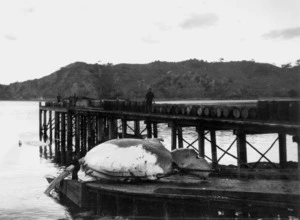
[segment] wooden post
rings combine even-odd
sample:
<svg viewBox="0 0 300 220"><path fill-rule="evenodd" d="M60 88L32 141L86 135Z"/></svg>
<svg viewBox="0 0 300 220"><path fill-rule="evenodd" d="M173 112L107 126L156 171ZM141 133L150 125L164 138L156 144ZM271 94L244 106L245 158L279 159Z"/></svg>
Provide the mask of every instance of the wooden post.
<svg viewBox="0 0 300 220"><path fill-rule="evenodd" d="M101 143L105 141L105 123L104 118L100 117L98 117L97 122L98 125L96 126L98 127L97 132L97 138L98 136L97 141L99 143Z"/></svg>
<svg viewBox="0 0 300 220"><path fill-rule="evenodd" d="M147 121L144 123L146 123L147 137L148 138L152 138L152 126L151 122Z"/></svg>
<svg viewBox="0 0 300 220"><path fill-rule="evenodd" d="M158 136L158 126L156 122L154 122L153 125L153 134L154 138L157 138Z"/></svg>
<svg viewBox="0 0 300 220"><path fill-rule="evenodd" d="M58 162L60 159L60 114L59 112L55 112L55 157Z"/></svg>
<svg viewBox="0 0 300 220"><path fill-rule="evenodd" d="M215 168L216 168L218 162L217 161L217 152L216 141L216 137L215 130L210 130L211 143L211 147L212 161L212 167Z"/></svg>
<svg viewBox="0 0 300 220"><path fill-rule="evenodd" d="M81 154L83 157L86 153L86 141L87 143L86 136L87 136L86 133L86 117L82 115L81 118Z"/></svg>
<svg viewBox="0 0 300 220"><path fill-rule="evenodd" d="M86 120L87 122L87 138L88 146L88 150L92 149L92 127L91 116L88 115Z"/></svg>
<svg viewBox="0 0 300 220"><path fill-rule="evenodd" d="M126 138L127 130L127 120L126 119L122 119L122 138Z"/></svg>
<svg viewBox="0 0 300 220"><path fill-rule="evenodd" d="M47 115L47 110L44 110L44 112L43 117L44 115L43 120L43 141L46 142L48 138L47 135L47 119L46 121Z"/></svg>
<svg viewBox="0 0 300 220"><path fill-rule="evenodd" d="M49 132L50 146L52 144L53 140L53 131L52 116L52 111L49 111Z"/></svg>
<svg viewBox="0 0 300 220"><path fill-rule="evenodd" d="M118 128L117 126L118 122L117 124L117 119L111 118L110 117L108 121L109 131L109 140L114 139L118 138L117 137L117 132L118 132L117 128Z"/></svg>
<svg viewBox="0 0 300 220"><path fill-rule="evenodd" d="M42 120L42 116L43 110L40 110L39 108L39 138L41 142L42 140L42 124L43 124ZM39 106L41 107L41 102L39 102Z"/></svg>
<svg viewBox="0 0 300 220"><path fill-rule="evenodd" d="M203 128L199 127L196 128L198 135L198 146L199 156L204 158L205 156L205 135L204 131L205 132Z"/></svg>
<svg viewBox="0 0 300 220"><path fill-rule="evenodd" d="M247 158L246 141L246 134L240 131L238 131L236 132L237 140L237 154L238 162L237 160L238 169L238 173L240 173L241 168L245 168L247 163Z"/></svg>
<svg viewBox="0 0 300 220"><path fill-rule="evenodd" d="M171 150L175 150L177 148L176 143L177 139L176 135L177 136L176 128L176 124L174 123L173 123L171 125Z"/></svg>
<svg viewBox="0 0 300 220"><path fill-rule="evenodd" d="M134 123L134 131L135 137L139 138L140 136L140 121L139 120L135 120Z"/></svg>
<svg viewBox="0 0 300 220"><path fill-rule="evenodd" d="M80 151L80 117L79 115L75 115L75 147L76 153L79 153Z"/></svg>
<svg viewBox="0 0 300 220"><path fill-rule="evenodd" d="M73 133L72 129L73 125L72 127L72 115L69 111L67 114L67 161L70 161L72 157L73 147L72 138L73 140L72 135L72 131Z"/></svg>
<svg viewBox="0 0 300 220"><path fill-rule="evenodd" d="M62 113L61 116L61 152L62 162L65 163L66 161L66 124L65 113Z"/></svg>
<svg viewBox="0 0 300 220"><path fill-rule="evenodd" d="M286 139L286 135L284 134L279 134L278 136L279 140L278 138L279 144L279 159L280 167L281 169L285 168L287 160L287 156Z"/></svg>
<svg viewBox="0 0 300 220"><path fill-rule="evenodd" d="M300 136L293 136L293 142L296 142L297 143L298 153L298 179L300 179Z"/></svg>
<svg viewBox="0 0 300 220"><path fill-rule="evenodd" d="M183 140L182 127L181 126L177 126L178 138L178 146L179 148L183 148Z"/></svg>

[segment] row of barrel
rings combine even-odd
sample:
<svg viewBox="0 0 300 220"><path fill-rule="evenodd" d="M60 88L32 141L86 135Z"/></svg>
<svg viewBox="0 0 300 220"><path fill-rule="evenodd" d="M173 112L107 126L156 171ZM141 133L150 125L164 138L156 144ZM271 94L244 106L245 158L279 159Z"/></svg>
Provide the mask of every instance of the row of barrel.
<svg viewBox="0 0 300 220"><path fill-rule="evenodd" d="M293 123L299 123L300 114L300 100L281 100L279 101L258 101L249 105L248 103L235 105L236 104L226 104L228 105L220 104L199 105L195 104L192 105L188 104L153 104L152 107L151 113L164 114L180 115L204 117L215 118L225 118L248 120L278 121L283 121ZM113 100L103 100L100 105L106 110L129 111L146 113L146 107L145 102L141 101Z"/></svg>
<svg viewBox="0 0 300 220"><path fill-rule="evenodd" d="M190 116L213 118L217 118L247 120L277 121L279 121L299 124L300 120L300 100L274 100L270 101L259 101L251 103L242 103L236 104L232 103L222 104L168 104L164 103L152 105L151 113L162 114ZM101 108L105 110L116 111L128 111L133 112L148 113L146 107L146 103L143 101L117 100L100 100L87 99L83 100L78 100L74 105L70 105L63 103L60 107L88 107ZM46 102L46 106L58 107L58 105L53 102Z"/></svg>

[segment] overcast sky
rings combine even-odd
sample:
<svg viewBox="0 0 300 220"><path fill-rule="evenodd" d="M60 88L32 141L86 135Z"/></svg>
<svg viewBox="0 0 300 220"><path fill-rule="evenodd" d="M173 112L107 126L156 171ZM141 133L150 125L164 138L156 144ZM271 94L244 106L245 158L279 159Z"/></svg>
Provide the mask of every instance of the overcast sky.
<svg viewBox="0 0 300 220"><path fill-rule="evenodd" d="M88 63L148 63L156 60L165 61L179 61L196 58L200 60L217 61L222 57L225 61L254 60L258 62L274 63L279 66L289 62L293 64L300 58L300 0L153 0L31 0L0 0L0 84L7 84L18 81L23 81L48 75L62 67L76 61L82 61Z"/></svg>

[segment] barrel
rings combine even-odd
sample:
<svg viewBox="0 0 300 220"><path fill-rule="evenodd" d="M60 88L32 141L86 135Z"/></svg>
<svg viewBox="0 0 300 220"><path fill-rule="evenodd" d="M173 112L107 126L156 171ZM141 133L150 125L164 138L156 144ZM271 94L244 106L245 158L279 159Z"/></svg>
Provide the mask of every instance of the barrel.
<svg viewBox="0 0 300 220"><path fill-rule="evenodd" d="M198 105L196 112L198 116L202 116L203 112L203 107L199 106Z"/></svg>
<svg viewBox="0 0 300 220"><path fill-rule="evenodd" d="M242 108L241 111L241 118L244 119L248 119L249 117L249 109L247 108Z"/></svg>
<svg viewBox="0 0 300 220"><path fill-rule="evenodd" d="M174 105L173 108L173 113L177 115L180 114L181 111L180 106L176 105Z"/></svg>
<svg viewBox="0 0 300 220"><path fill-rule="evenodd" d="M219 107L217 107L216 110L216 117L219 118L222 116L222 109Z"/></svg>
<svg viewBox="0 0 300 220"><path fill-rule="evenodd" d="M206 115L206 117L210 116L210 107L204 107L203 113L205 117Z"/></svg>
<svg viewBox="0 0 300 220"><path fill-rule="evenodd" d="M225 118L229 118L230 116L230 109L228 107L224 107L222 110L222 116Z"/></svg>
<svg viewBox="0 0 300 220"><path fill-rule="evenodd" d="M238 107L234 107L232 111L233 116L234 118L239 119L241 115L241 111Z"/></svg>
<svg viewBox="0 0 300 220"><path fill-rule="evenodd" d="M190 105L188 105L184 108L186 108L185 111L187 115L191 115L192 106Z"/></svg>
<svg viewBox="0 0 300 220"><path fill-rule="evenodd" d="M216 117L217 115L217 108L216 107L212 107L210 110L210 116L212 117Z"/></svg>
<svg viewBox="0 0 300 220"><path fill-rule="evenodd" d="M249 118L252 119L257 119L258 116L258 112L256 108L250 108L249 113Z"/></svg>

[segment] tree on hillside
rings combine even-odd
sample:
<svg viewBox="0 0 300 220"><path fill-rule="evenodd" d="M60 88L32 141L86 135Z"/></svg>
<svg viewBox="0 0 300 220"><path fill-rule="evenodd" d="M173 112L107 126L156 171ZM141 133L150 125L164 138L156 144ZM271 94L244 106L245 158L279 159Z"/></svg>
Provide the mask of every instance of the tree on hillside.
<svg viewBox="0 0 300 220"><path fill-rule="evenodd" d="M284 69L287 69L292 67L291 63L286 63L288 64L283 64L280 66Z"/></svg>
<svg viewBox="0 0 300 220"><path fill-rule="evenodd" d="M300 59L296 60L295 64L296 66L300 66Z"/></svg>

